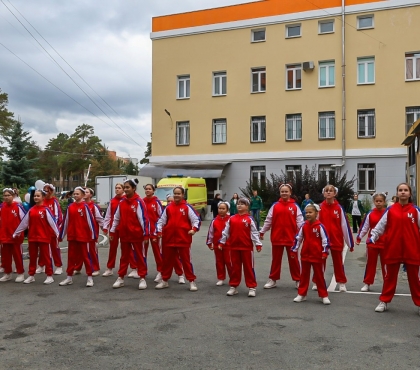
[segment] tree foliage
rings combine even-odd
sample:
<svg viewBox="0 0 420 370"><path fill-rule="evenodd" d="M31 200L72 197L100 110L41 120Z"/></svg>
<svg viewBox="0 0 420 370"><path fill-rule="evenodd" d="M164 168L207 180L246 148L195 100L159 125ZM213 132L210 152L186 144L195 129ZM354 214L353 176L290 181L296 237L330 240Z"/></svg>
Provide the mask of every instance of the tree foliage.
<svg viewBox="0 0 420 370"><path fill-rule="evenodd" d="M11 128L14 121L13 117L14 115L13 113L8 111L7 107L8 103L8 95L7 93L3 93L1 89L0 90L0 157L4 152L4 147L3 143L4 143L3 139L7 136L7 131Z"/></svg>
<svg viewBox="0 0 420 370"><path fill-rule="evenodd" d="M141 159L140 164L145 164L149 163L149 158L151 155L151 141L149 142L147 142L146 151L144 153L144 157L145 158ZM152 135L151 136L152 138Z"/></svg>

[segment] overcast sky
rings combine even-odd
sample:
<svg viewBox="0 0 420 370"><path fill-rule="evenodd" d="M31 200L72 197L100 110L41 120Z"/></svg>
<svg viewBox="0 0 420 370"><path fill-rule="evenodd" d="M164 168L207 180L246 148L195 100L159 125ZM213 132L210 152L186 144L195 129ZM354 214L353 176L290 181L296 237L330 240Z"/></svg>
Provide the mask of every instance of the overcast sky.
<svg viewBox="0 0 420 370"><path fill-rule="evenodd" d="M110 150L116 150L119 156L142 159L151 130L151 17L247 2L238 0L73 0L69 1L47 0L0 0L0 89L9 94L9 110L15 113L16 118L20 117L25 129L31 132L33 139L42 147L60 132L71 134L78 125L85 123L94 126L95 132ZM47 54L43 47L86 93L88 98ZM42 46L35 41L25 27L32 33ZM74 72L72 68L88 83L90 87ZM52 82L69 96L54 87ZM89 97L101 108L96 107ZM61 55L62 59L56 53L54 49ZM116 124L122 128L123 134Z"/></svg>

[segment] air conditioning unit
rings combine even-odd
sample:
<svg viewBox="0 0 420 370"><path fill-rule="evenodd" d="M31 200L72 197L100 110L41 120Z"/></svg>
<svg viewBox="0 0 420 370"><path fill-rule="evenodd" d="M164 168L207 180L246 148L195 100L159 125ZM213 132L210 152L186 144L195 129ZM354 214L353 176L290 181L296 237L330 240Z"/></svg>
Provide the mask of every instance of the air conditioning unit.
<svg viewBox="0 0 420 370"><path fill-rule="evenodd" d="M305 71L309 71L307 70L311 71L314 70L314 63L313 61L309 61L307 62L303 62L303 70Z"/></svg>

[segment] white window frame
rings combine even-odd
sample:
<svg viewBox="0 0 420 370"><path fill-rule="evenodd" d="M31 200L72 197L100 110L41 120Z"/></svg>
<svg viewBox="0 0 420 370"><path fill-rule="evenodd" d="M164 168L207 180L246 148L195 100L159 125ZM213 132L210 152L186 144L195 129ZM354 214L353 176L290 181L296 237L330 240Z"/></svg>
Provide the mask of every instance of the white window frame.
<svg viewBox="0 0 420 370"><path fill-rule="evenodd" d="M357 83L358 85L362 85L375 84L376 75L375 70L375 58L373 57L364 57L362 58L358 58L357 61ZM368 70L369 72L369 65L373 65L373 81L369 81L368 74L369 76ZM364 70L365 79L362 82L361 77L359 73L359 67L362 66Z"/></svg>
<svg viewBox="0 0 420 370"><path fill-rule="evenodd" d="M376 164L372 163L359 163L357 167L358 181L358 191L361 192L371 192L376 190ZM373 184L370 184L369 177L369 172L373 172ZM366 185L364 189L361 188L361 183L360 179L364 176L364 182Z"/></svg>
<svg viewBox="0 0 420 370"><path fill-rule="evenodd" d="M251 166L250 169L250 182L252 186L254 183L254 174L256 174L258 186L260 186L262 178L264 178L264 183L266 180L266 167L264 166Z"/></svg>
<svg viewBox="0 0 420 370"><path fill-rule="evenodd" d="M301 141L302 139L302 114L298 113L296 114L287 114L286 116L286 120L285 133L286 141ZM288 128L290 124L292 126L291 130L292 135L290 136L289 137L289 132L290 130Z"/></svg>
<svg viewBox="0 0 420 370"><path fill-rule="evenodd" d="M266 41L266 29L264 28L258 28L260 29L255 29L251 30L251 43L255 43L264 42ZM260 32L264 32L264 39L260 40L255 40L255 34Z"/></svg>
<svg viewBox="0 0 420 370"><path fill-rule="evenodd" d="M331 111L329 112L319 112L318 115L318 125L319 139L322 140L328 140L335 139L335 134L336 130L335 125L335 112ZM325 118L325 136L322 136L321 131L321 119Z"/></svg>
<svg viewBox="0 0 420 370"><path fill-rule="evenodd" d="M419 118L420 120L420 106L415 106L417 107L406 107L406 135L415 121L416 122ZM410 117L412 114L412 118Z"/></svg>
<svg viewBox="0 0 420 370"><path fill-rule="evenodd" d="M301 90L302 88L302 64L292 64L286 65L286 90ZM293 75L293 87L289 89L288 82L288 77L289 71L291 71ZM299 70L300 74L300 87L297 87L297 80L298 82L297 76Z"/></svg>
<svg viewBox="0 0 420 370"><path fill-rule="evenodd" d="M360 30L373 29L375 25L374 22L374 15L372 14L368 14L370 15L362 15L357 17L357 29ZM371 26L365 27L361 27L360 24L360 20L363 19L367 19L365 18L370 18L372 19L372 23Z"/></svg>
<svg viewBox="0 0 420 370"><path fill-rule="evenodd" d="M405 53L405 81L420 81L420 51L416 52L410 53ZM408 70L407 65L408 65L408 61L412 61L413 77L408 79L407 74Z"/></svg>
<svg viewBox="0 0 420 370"><path fill-rule="evenodd" d="M318 168L318 180L321 180L322 174L323 173L325 173L327 183L329 183L331 174L335 176L336 174L336 169L331 165L319 165Z"/></svg>
<svg viewBox="0 0 420 370"><path fill-rule="evenodd" d="M318 24L318 34L322 35L326 34L330 34L335 32L335 20L333 19L329 19L331 20L327 20L319 21ZM322 32L321 27L324 24L329 24L332 23L333 27L332 31Z"/></svg>
<svg viewBox="0 0 420 370"><path fill-rule="evenodd" d="M186 146L190 145L190 122L188 121L178 121L180 122L176 122L176 145L179 146Z"/></svg>
<svg viewBox="0 0 420 370"><path fill-rule="evenodd" d="M253 67L255 68L251 68L251 93L262 93L266 92L266 67ZM254 90L254 76L258 77L257 78L256 90ZM262 83L263 79L265 83L265 85L263 88Z"/></svg>
<svg viewBox="0 0 420 370"><path fill-rule="evenodd" d="M251 125L250 130L251 138L250 136L251 142L252 143L262 143L266 142L266 117L264 116L255 116L251 117ZM254 134L254 123L256 123L258 127L257 138L258 139L253 140Z"/></svg>
<svg viewBox="0 0 420 370"><path fill-rule="evenodd" d="M300 165L286 165L285 170L286 168L286 174L289 179L296 179L296 178L298 174L302 174L302 166Z"/></svg>
<svg viewBox="0 0 420 370"><path fill-rule="evenodd" d="M324 62L319 62L318 85L319 88L326 88L335 87L335 61L322 61ZM321 85L321 70L325 69L326 82L325 86ZM331 67L333 70L333 80L331 84L330 77L330 71Z"/></svg>
<svg viewBox="0 0 420 370"><path fill-rule="evenodd" d="M217 119L213 119L212 126L212 144L226 144L227 140L227 120L224 118L221 118Z"/></svg>
<svg viewBox="0 0 420 370"><path fill-rule="evenodd" d="M286 39L297 38L302 36L302 27L301 23L296 23L298 24L292 24L286 25L285 30L286 35ZM289 36L289 29L293 28L297 28L295 27L299 27L299 35L297 35Z"/></svg>
<svg viewBox="0 0 420 370"><path fill-rule="evenodd" d="M375 138L376 134L376 114L375 109L367 109L365 110L358 110L357 113L357 132L358 138ZM369 117L373 117L373 134L369 135L368 133L369 129ZM363 124L364 125L365 135L360 135L361 124ZM361 118L363 118L363 122L361 122Z"/></svg>
<svg viewBox="0 0 420 370"><path fill-rule="evenodd" d="M218 72L213 72L213 96L226 96L227 94L227 72L225 71L220 71ZM216 86L217 86L217 82L218 80L219 91L217 91ZM225 87L225 91L223 93L223 82Z"/></svg>
<svg viewBox="0 0 420 370"><path fill-rule="evenodd" d="M189 99L190 97L190 90L191 82L190 75L181 75L177 76L177 99ZM182 85L184 90L184 94L185 95L181 96L181 84Z"/></svg>

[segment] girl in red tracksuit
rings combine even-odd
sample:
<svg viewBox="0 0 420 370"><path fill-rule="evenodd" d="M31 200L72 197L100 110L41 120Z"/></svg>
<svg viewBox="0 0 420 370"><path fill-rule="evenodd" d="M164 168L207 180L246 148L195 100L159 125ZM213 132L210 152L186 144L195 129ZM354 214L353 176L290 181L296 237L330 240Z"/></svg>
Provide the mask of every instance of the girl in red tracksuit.
<svg viewBox="0 0 420 370"><path fill-rule="evenodd" d="M328 237L324 227L317 219L319 210L319 206L315 204L308 204L305 208L306 221L300 229L294 246L291 252L297 252L301 247L301 278L298 290L298 295L293 302L301 302L306 300L310 279L311 267L313 268L314 274L314 280L318 287L318 294L324 304L329 306L330 302L324 277L324 262L328 255L329 245Z"/></svg>
<svg viewBox="0 0 420 370"><path fill-rule="evenodd" d="M411 197L412 193L411 188L407 183L401 183L397 188L397 192L398 202L388 208L376 226L371 232L371 238L367 240L368 247L372 243L376 243L381 236L385 234L385 246L381 254L381 258L384 265L384 281L379 305L375 309L376 312L383 312L387 310L387 305L392 299L395 293L400 265L403 262L406 266L407 274L412 300L418 308L418 312L420 316L420 282L419 278L420 262L420 209L412 203Z"/></svg>
<svg viewBox="0 0 420 370"><path fill-rule="evenodd" d="M230 288L226 295L231 296L238 294L237 288L241 281L242 269L243 267L246 286L249 288L248 297L255 297L257 284L254 267L254 258L253 249L255 244L258 253L262 250L262 245L254 219L249 214L249 207L250 203L247 198L240 198L237 203L237 209L238 213L229 218L223 231L222 236L218 248L222 250L225 248L227 242L229 242L229 246L232 266L229 284Z"/></svg>
<svg viewBox="0 0 420 370"><path fill-rule="evenodd" d="M228 247L228 243L222 251L218 247L219 242L222 236L222 233L230 216L228 213L229 212L230 204L227 202L220 202L218 206L218 216L212 220L208 232L207 239L206 243L210 249L214 251L216 263L216 271L218 280L216 284L218 286L222 286L226 277L226 269L230 278L231 275L231 269L230 250Z"/></svg>
<svg viewBox="0 0 420 370"><path fill-rule="evenodd" d="M293 258L291 250L294 244L296 235L299 229L304 222L302 213L299 207L292 198L292 187L288 184L281 184L279 188L280 190L280 200L272 205L268 213L262 229L260 231L260 239L264 240L264 235L271 227L272 261L270 273L268 281L264 286L265 289L276 288L276 281L280 279L282 259L284 249L286 249L291 277L296 283L297 288L300 280L300 268L298 260Z"/></svg>
<svg viewBox="0 0 420 370"><path fill-rule="evenodd" d="M145 278L147 274L147 265L144 248L144 241L149 239L149 231L150 229L146 206L141 198L136 192L138 181L137 179L131 180L124 181L124 191L126 195L120 202L114 215L113 223L110 232L110 238L113 239L115 235L115 230L119 229L119 235L121 243L121 250L120 267L118 273L119 276L113 286L113 288L119 288L124 286L124 278L127 273L130 257L133 249L137 256L137 272L140 278L139 289L142 290L147 288L147 286Z"/></svg>
<svg viewBox="0 0 420 370"><path fill-rule="evenodd" d="M328 185L323 189L323 193L325 200L320 206L319 220L324 226L328 234L330 242L330 250L332 258L336 282L339 284L339 292L345 292L347 279L345 274L342 256L344 248L344 242L346 243L352 253L354 246L353 238L347 218L346 214L341 206L335 198L338 191L333 185ZM315 283L312 289L316 291L317 287Z"/></svg>
<svg viewBox="0 0 420 370"><path fill-rule="evenodd" d="M34 200L35 204L27 213L14 233L13 237L18 237L24 230L29 229L28 234L29 266L29 276L24 282L26 285L35 281L34 275L35 275L38 257L38 251L43 261L47 278L44 282L44 284L50 284L54 282L52 275L53 273L53 268L51 254L51 234L57 239L59 233L54 215L50 211L48 208L43 205L45 200L45 192L42 190L36 190L34 194Z"/></svg>
<svg viewBox="0 0 420 370"><path fill-rule="evenodd" d="M4 276L0 278L0 282L8 281L12 279L12 257L14 261L18 275L14 282L24 282L24 275L23 256L22 245L24 238L23 234L17 238L13 238L13 234L16 229L25 215L24 209L20 204L13 201L15 194L12 188L5 188L3 191L3 202L0 206L0 243L2 246L2 266L4 269Z"/></svg>
<svg viewBox="0 0 420 370"><path fill-rule="evenodd" d="M191 259L191 249L192 237L200 228L201 222L199 217L191 206L187 204L184 198L185 190L181 187L175 187L173 191L174 201L166 207L157 223L156 229L157 237L162 238L163 258L162 281L156 285L155 289L163 289L169 286L168 281L171 276L177 258L180 257L186 277L190 283L190 291L198 291L195 281L196 277L193 271L193 267Z"/></svg>
<svg viewBox="0 0 420 370"><path fill-rule="evenodd" d="M66 234L68 243L68 255L67 278L59 283L60 286L70 285L74 283L72 279L76 266L82 258L86 272L88 278L86 286L91 287L94 285L92 275L93 270L92 261L90 253L89 244L97 238L93 216L88 206L84 201L85 191L82 187L76 187L73 193L74 202L68 206L60 232L58 241L62 241Z"/></svg>
<svg viewBox="0 0 420 370"><path fill-rule="evenodd" d="M385 212L386 208L386 193L373 194L373 199L375 206L375 208L367 213L364 218L361 226L359 229L359 234L357 235L356 244L359 245L363 237L370 231L375 228L375 227ZM363 279L364 285L361 289L362 292L366 292L370 290L370 286L374 283L378 258L385 247L384 237L382 237L377 240L375 244L370 244L366 246L366 253L367 259L364 280ZM385 275L382 257L380 259L383 277ZM371 236L369 232L369 237Z"/></svg>

